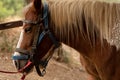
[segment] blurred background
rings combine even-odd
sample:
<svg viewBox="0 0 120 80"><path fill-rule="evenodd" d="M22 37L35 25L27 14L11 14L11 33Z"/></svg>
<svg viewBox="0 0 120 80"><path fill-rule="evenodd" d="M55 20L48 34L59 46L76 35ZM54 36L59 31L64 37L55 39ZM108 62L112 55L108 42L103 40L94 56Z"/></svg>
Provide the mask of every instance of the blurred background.
<svg viewBox="0 0 120 80"><path fill-rule="evenodd" d="M25 5L26 5L32 0L0 0L0 19L1 21L5 18L9 16L21 16L21 11Z"/></svg>
<svg viewBox="0 0 120 80"><path fill-rule="evenodd" d="M85 72L83 67L81 66L79 57L80 57L79 53L73 49L69 47L64 44L62 44L62 47L57 50L56 50L55 54L49 64L47 68L47 75L46 73L45 77L41 78L35 73L35 71L29 75L26 79L27 80L86 80L87 76L86 72ZM11 57L16 47L19 37L21 28L14 28L12 29L0 30L0 70L15 71L17 71L16 70L12 62L12 61ZM19 20L23 19L23 12L22 14L23 9L26 5L30 3L31 0L0 0L0 23L12 21ZM0 80L20 80L18 79L22 76L18 74L13 75L5 74L1 74L0 72ZM104 0L102 1L115 2L120 2L120 0ZM59 53L59 57L58 55Z"/></svg>
<svg viewBox="0 0 120 80"><path fill-rule="evenodd" d="M0 23L5 22L13 21L22 19L23 13L22 14L23 8L23 7L27 5L31 0L0 0ZM20 30L19 28L15 28L17 29L12 29L4 30L0 31L0 52L6 53L7 51L7 54L12 52L13 51L18 40L18 38Z"/></svg>

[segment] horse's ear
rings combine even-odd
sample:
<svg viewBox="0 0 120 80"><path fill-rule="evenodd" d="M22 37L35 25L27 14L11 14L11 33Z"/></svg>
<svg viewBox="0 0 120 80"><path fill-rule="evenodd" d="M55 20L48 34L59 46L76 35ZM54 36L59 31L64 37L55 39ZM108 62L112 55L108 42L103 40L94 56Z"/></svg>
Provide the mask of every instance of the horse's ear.
<svg viewBox="0 0 120 80"><path fill-rule="evenodd" d="M42 6L42 1L40 0L33 0L34 2L34 6L36 10L36 11L40 11L40 10Z"/></svg>

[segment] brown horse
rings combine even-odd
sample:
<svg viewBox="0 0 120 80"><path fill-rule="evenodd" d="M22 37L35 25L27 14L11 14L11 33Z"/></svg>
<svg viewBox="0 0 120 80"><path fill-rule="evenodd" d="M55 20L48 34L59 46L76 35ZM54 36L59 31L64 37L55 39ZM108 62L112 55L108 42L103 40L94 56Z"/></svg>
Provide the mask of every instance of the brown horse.
<svg viewBox="0 0 120 80"><path fill-rule="evenodd" d="M52 56L54 49L58 47L61 42L64 43L78 51L81 55L81 59L82 63L86 70L90 75L91 76L87 79L90 80L120 80L120 66L119 61L120 61L119 36L120 30L119 32L120 14L120 3L112 3L95 0L48 0L45 2L40 1L42 0L33 0L25 9L25 23L21 32L20 38L17 47L17 49L13 57L14 57L14 61L16 66L18 70L24 67L25 68L20 71L24 74L26 74L30 72L34 65L40 64L40 68L43 68L42 76L44 72L46 66L45 62L48 62L49 58ZM28 65L28 60L33 63L32 64L32 65L25 67L23 66ZM38 69L38 74L39 72L41 76L41 73ZM40 36L40 39L37 37ZM45 6L48 5L48 7Z"/></svg>

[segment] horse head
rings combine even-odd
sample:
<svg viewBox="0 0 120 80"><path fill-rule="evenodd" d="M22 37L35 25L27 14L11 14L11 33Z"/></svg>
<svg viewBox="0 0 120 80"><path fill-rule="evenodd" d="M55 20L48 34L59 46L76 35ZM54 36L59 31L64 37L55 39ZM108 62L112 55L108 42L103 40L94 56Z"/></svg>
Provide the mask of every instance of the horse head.
<svg viewBox="0 0 120 80"><path fill-rule="evenodd" d="M44 4L43 5L41 0L33 0L33 1L28 7L28 9L25 14L25 20L23 21L24 23L20 36L20 38L18 42L17 47L13 56L14 62L18 71L23 73L25 74L30 72L33 67L34 66L35 66L39 75L42 76L44 75L45 69L49 60L51 57L53 53L50 53L46 54L50 49L52 46L54 42L56 48L59 44L58 43L55 39L50 30L48 27L48 7L46 3ZM43 71L42 73L39 69L39 67L43 69Z"/></svg>

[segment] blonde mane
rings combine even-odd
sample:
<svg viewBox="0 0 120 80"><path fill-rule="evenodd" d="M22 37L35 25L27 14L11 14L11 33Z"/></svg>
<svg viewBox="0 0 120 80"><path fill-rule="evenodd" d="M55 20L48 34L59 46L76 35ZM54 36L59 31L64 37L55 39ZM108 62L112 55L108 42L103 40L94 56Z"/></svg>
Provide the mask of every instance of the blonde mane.
<svg viewBox="0 0 120 80"><path fill-rule="evenodd" d="M62 39L63 34L64 35L69 37L69 35L74 39L81 33L82 33L84 38L85 38L85 33L83 29L85 27L88 38L91 39L89 36L91 35L93 39L92 41L94 41L95 37L95 32L96 32L101 35L100 36L101 40L104 38L111 42L112 40L111 34L114 27L119 23L120 23L120 3L111 3L103 1L93 0L47 0L49 5L50 14L51 18L51 22L54 23L56 29L55 29L57 34L58 31L57 30L59 27L61 33L60 34ZM85 26L84 27L83 22L85 22ZM73 35L68 34L70 33L73 34ZM74 36L75 34L76 36Z"/></svg>

